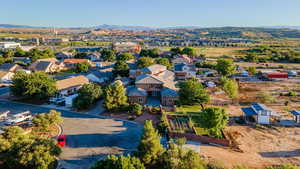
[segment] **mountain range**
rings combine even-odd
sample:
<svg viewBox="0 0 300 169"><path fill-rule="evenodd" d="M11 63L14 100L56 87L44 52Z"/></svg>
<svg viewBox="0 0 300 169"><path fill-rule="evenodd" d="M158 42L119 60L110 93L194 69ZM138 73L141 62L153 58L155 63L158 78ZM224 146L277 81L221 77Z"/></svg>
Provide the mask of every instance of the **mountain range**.
<svg viewBox="0 0 300 169"><path fill-rule="evenodd" d="M192 26L178 26L168 27L158 28L143 26L135 26L117 25L113 25L104 24L100 25L91 27L66 27L64 28L75 29L100 29L119 30L124 30L141 31L145 31L161 29L195 29L204 28L206 27ZM51 28L49 27L35 26L23 25L5 24L0 24L0 28ZM278 25L280 26L261 26L257 28L265 28L284 29L296 29L300 30L300 26L289 26L281 25L283 26Z"/></svg>

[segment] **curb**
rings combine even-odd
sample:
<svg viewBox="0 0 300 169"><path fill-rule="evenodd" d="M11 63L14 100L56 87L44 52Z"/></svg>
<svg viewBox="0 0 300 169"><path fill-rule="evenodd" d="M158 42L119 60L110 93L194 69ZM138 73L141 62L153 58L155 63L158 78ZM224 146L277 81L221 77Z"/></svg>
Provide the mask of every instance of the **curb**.
<svg viewBox="0 0 300 169"><path fill-rule="evenodd" d="M54 110L63 111L70 113L84 115L88 115L94 117L96 117L104 119L110 119L120 121L126 122L138 125L142 125L138 123L133 121L121 119L119 118L113 118L108 116L98 115L86 113L82 113L78 112L70 111L57 108L52 109ZM51 111L51 108L41 106L27 103L25 103L14 101L9 100L5 99L0 99L0 101L8 102L13 103L20 104L24 105L37 107L42 108L50 109Z"/></svg>

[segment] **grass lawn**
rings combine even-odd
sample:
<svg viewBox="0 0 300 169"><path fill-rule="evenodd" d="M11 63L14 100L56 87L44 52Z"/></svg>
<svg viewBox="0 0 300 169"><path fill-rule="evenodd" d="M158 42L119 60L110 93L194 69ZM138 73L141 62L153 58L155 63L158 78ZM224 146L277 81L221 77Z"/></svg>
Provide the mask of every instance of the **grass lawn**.
<svg viewBox="0 0 300 169"><path fill-rule="evenodd" d="M196 135L200 136L209 135L208 131L206 129L199 127L194 127L194 129L196 133Z"/></svg>
<svg viewBox="0 0 300 169"><path fill-rule="evenodd" d="M180 114L192 114L199 113L201 109L201 106L199 105L194 105L192 106L181 106L177 108L177 112L175 113Z"/></svg>

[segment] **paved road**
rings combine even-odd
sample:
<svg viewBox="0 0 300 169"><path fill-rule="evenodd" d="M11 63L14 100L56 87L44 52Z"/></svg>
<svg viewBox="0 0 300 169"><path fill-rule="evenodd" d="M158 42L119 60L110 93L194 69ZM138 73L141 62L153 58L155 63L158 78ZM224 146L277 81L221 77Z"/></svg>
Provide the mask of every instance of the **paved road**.
<svg viewBox="0 0 300 169"><path fill-rule="evenodd" d="M64 119L62 126L63 134L67 135L67 146L64 148L60 158L66 162L77 166L86 169L98 159L106 155L111 154L127 153L135 150L138 144L141 133L141 126L131 122L107 118L100 118L94 115L82 114L74 113L76 112L57 110L61 112ZM50 108L46 108L42 107L12 102L4 100L0 100L0 111L9 110L15 113L29 110L33 113L49 112Z"/></svg>
<svg viewBox="0 0 300 169"><path fill-rule="evenodd" d="M0 88L0 95L3 95L9 92L9 87L2 87L4 88Z"/></svg>

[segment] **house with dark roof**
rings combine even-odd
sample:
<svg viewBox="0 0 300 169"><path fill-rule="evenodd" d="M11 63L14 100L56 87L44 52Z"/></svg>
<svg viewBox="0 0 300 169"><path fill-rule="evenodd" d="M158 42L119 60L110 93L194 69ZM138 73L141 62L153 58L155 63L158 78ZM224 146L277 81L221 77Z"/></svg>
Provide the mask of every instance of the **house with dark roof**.
<svg viewBox="0 0 300 169"><path fill-rule="evenodd" d="M271 122L279 117L279 115L275 112L264 105L265 104L254 103L249 107L242 108L243 113L244 111L245 116L245 120L248 121L252 122L256 122L260 124L270 124Z"/></svg>
<svg viewBox="0 0 300 169"><path fill-rule="evenodd" d="M175 75L177 80L185 80L189 79L193 77L196 77L196 71L194 70L192 70L191 65L187 65L186 63L182 63L174 65L174 69Z"/></svg>
<svg viewBox="0 0 300 169"><path fill-rule="evenodd" d="M22 67L16 64L6 63L4 63L0 65L0 71L13 72L15 72L21 69L22 69Z"/></svg>
<svg viewBox="0 0 300 169"><path fill-rule="evenodd" d="M300 111L296 110L293 110L289 112L293 115L293 119L295 122L300 124Z"/></svg>
<svg viewBox="0 0 300 169"><path fill-rule="evenodd" d="M132 103L146 104L150 97L153 101L153 98L156 99L160 101L161 105L166 106L173 106L178 99L177 88L175 87L174 74L172 71L167 70L165 66L161 65L153 65L151 66L137 71L139 75L135 78L135 86L131 86L127 88L127 94L129 102Z"/></svg>
<svg viewBox="0 0 300 169"><path fill-rule="evenodd" d="M60 63L57 59L53 58L50 58L46 59L40 59L35 62L29 66L29 70L33 71L34 72L44 72L49 73L58 72L64 68L64 67L63 63Z"/></svg>

